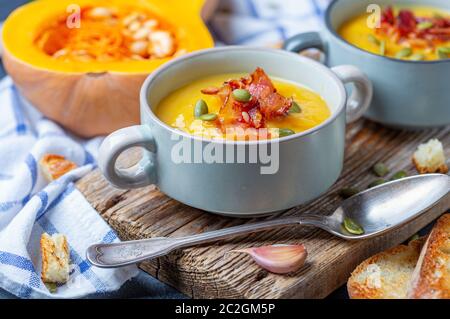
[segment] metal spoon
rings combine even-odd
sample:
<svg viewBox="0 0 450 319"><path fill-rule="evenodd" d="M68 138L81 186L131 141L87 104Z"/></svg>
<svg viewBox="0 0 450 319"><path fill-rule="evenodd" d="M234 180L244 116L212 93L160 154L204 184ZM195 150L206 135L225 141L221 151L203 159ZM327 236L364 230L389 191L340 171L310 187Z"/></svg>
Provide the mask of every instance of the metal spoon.
<svg viewBox="0 0 450 319"><path fill-rule="evenodd" d="M107 244L96 244L89 247L87 251L87 258L95 267L110 268L118 267L165 255L173 250L255 232L293 225L309 225L318 227L339 237L348 240L364 239L374 237L396 228L417 217L449 193L450 187L450 177L442 174L431 174L411 177L387 183L362 192L346 200L330 216L307 214L270 220L237 226L190 236L175 238L160 237L141 240ZM363 228L364 233L360 235L354 235L346 231L342 225L344 217L350 218Z"/></svg>

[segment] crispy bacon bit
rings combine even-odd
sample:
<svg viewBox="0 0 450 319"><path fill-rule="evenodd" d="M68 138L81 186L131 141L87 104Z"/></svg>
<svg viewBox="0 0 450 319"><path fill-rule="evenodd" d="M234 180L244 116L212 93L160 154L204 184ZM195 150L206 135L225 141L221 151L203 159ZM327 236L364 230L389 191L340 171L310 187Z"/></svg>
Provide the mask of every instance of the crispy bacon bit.
<svg viewBox="0 0 450 319"><path fill-rule="evenodd" d="M214 95L218 93L219 92L219 88L215 87L208 87L203 89L202 88L201 93L208 95Z"/></svg>
<svg viewBox="0 0 450 319"><path fill-rule="evenodd" d="M268 119L280 116L286 115L289 109L292 105L292 100L288 99L277 93L276 89L270 79L267 75L261 68L257 68L252 75L252 82L248 88L249 92L259 101L261 113Z"/></svg>
<svg viewBox="0 0 450 319"><path fill-rule="evenodd" d="M266 120L287 115L288 111L292 105L292 100L279 94L267 74L261 68L257 68L253 73L240 79L231 79L225 82L221 88L208 88L201 90L202 93L216 95L221 100L222 106L219 112L219 122L222 130L225 132L227 128L264 128ZM232 92L236 89L247 89L253 97L247 102L241 102L234 99Z"/></svg>
<svg viewBox="0 0 450 319"><path fill-rule="evenodd" d="M383 11L381 18L381 23L386 23L392 25L395 23L395 19L393 7L389 6Z"/></svg>
<svg viewBox="0 0 450 319"><path fill-rule="evenodd" d="M399 32L401 36L406 36L411 33L415 31L416 27L417 24L416 19L412 11L408 10L401 10L398 15L398 19L397 23Z"/></svg>
<svg viewBox="0 0 450 319"><path fill-rule="evenodd" d="M395 16L393 8L389 6L382 12L381 21L381 28L377 31L383 33L391 38L394 42L400 42L407 41L412 45L420 43L415 39L421 39L420 46L422 46L426 43L428 47L432 47L446 41L450 41L450 17L416 17L413 12L409 10L400 10L397 16ZM418 27L421 22L430 22L431 26L424 29ZM412 38L414 43L411 43Z"/></svg>

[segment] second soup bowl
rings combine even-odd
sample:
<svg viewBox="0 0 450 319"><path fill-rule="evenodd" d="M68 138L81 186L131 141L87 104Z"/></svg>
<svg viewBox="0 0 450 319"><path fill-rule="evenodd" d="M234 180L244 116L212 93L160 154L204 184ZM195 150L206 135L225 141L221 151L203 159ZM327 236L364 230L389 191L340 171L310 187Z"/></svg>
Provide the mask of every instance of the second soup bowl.
<svg viewBox="0 0 450 319"><path fill-rule="evenodd" d="M409 61L396 59L371 53L361 49L346 41L338 34L338 29L345 23L356 16L366 13L369 7L375 4L383 8L390 6L426 6L443 10L450 11L450 1L431 0L334 0L328 8L325 14L325 27L323 32L310 32L297 35L288 40L285 44L286 49L298 52L310 48L316 48L325 52L327 65L332 66L351 63L361 69L372 81L374 88L374 95L371 107L366 114L366 118L394 127L417 129L442 126L450 124L450 85L448 79L450 72L450 59L430 61Z"/></svg>
<svg viewBox="0 0 450 319"><path fill-rule="evenodd" d="M366 76L353 66L340 66L330 69L314 61L286 51L243 47L228 47L200 51L184 56L165 65L148 77L141 90L141 125L121 129L108 136L100 147L99 166L108 181L119 188L135 188L155 183L163 193L183 203L204 210L231 216L248 217L287 209L312 200L324 193L339 177L343 164L346 122L354 121L366 111L372 96L372 86ZM262 67L269 76L300 84L319 94L327 104L331 114L329 118L319 125L303 132L280 138L252 141L210 140L195 136L174 128L160 120L155 114L156 108L163 99L175 90L201 78L218 74L251 73L257 67ZM144 147L143 159L133 167L126 169L116 168L116 160L123 151L134 146ZM193 156L219 150L223 160L181 160L175 157L182 142L187 144L187 152ZM356 88L348 99L344 84L353 83ZM264 150L269 157L256 156L252 161L248 155L256 150L261 154ZM238 161L238 154L246 154L245 160Z"/></svg>

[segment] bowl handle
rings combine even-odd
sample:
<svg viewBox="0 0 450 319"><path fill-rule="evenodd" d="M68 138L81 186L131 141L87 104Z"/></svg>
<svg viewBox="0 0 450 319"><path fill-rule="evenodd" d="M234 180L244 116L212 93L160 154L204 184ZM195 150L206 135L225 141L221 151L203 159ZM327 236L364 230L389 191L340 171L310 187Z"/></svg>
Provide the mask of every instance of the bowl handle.
<svg viewBox="0 0 450 319"><path fill-rule="evenodd" d="M326 46L324 41L321 36L319 32L308 32L304 33L298 34L286 40L283 45L283 49L289 51L293 52L298 53L305 50L313 48L317 49L325 53Z"/></svg>
<svg viewBox="0 0 450 319"><path fill-rule="evenodd" d="M125 169L116 167L116 162L121 153L132 147L142 147L148 151L154 153L156 152L156 147L153 136L150 129L147 125L136 125L118 130L107 136L100 147L99 151L98 164L100 169L107 180L113 185L119 188L128 189L133 188L137 188L152 184L156 182L155 165L146 155L138 163L131 167Z"/></svg>
<svg viewBox="0 0 450 319"><path fill-rule="evenodd" d="M372 100L373 94L373 87L371 82L365 74L356 67L351 65L343 65L330 68L344 84L352 83L354 86L351 95L347 100L346 109L346 115L347 123L351 123L359 119L368 109Z"/></svg>

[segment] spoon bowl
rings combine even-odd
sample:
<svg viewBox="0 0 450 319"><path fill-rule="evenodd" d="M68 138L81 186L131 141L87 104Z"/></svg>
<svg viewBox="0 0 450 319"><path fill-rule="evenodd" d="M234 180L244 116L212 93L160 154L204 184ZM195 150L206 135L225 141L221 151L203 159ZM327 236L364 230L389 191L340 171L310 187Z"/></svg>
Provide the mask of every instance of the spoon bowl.
<svg viewBox="0 0 450 319"><path fill-rule="evenodd" d="M323 225L319 227L339 237L350 240L369 238L380 235L404 224L414 219L431 207L447 194L450 189L450 176L442 174L429 174L404 178L400 180L392 181L372 188L357 194L346 200L335 210L333 214L325 218ZM360 235L355 235L348 232L341 226L345 217L349 218L354 221L364 229L364 233Z"/></svg>
<svg viewBox="0 0 450 319"><path fill-rule="evenodd" d="M443 174L431 174L410 177L386 183L362 192L353 196L346 200L329 216L310 214L274 219L217 230L189 236L174 238L162 237L108 244L96 244L89 247L87 251L87 258L93 265L104 268L111 268L118 267L165 255L173 250L264 230L295 225L304 225L315 226L346 240L360 240L374 237L394 229L418 217L448 194L450 189L450 177ZM363 229L363 233L356 235L348 232L343 225L345 217L350 219Z"/></svg>

